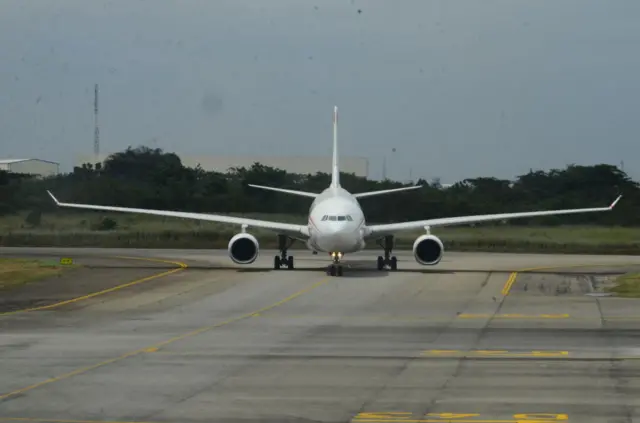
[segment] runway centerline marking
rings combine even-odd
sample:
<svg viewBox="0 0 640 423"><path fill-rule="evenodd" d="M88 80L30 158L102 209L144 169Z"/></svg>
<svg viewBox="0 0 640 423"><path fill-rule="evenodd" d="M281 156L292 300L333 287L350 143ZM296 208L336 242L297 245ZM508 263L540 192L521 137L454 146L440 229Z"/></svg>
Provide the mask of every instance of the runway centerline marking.
<svg viewBox="0 0 640 423"><path fill-rule="evenodd" d="M179 266L174 269L131 281L120 285L71 299L62 301L47 305L23 309L0 313L0 316L14 315L21 313L44 310L51 309L85 300L102 295L113 292L172 274L183 270L188 267L185 263L161 259L121 256L112 256L100 258L112 258L147 261L152 262L157 262Z"/></svg>
<svg viewBox="0 0 640 423"><path fill-rule="evenodd" d="M178 336L129 352L113 358L54 377L45 380L7 393L0 396L0 402L12 396L18 395L49 384L73 377L104 366L144 353L150 353L158 351L161 348L172 343L236 322L250 318L257 313L262 313L277 307L286 303L328 282L332 278L326 277L318 282L287 297L277 302L259 309L234 318L229 319L216 324L205 326Z"/></svg>
<svg viewBox="0 0 640 423"><path fill-rule="evenodd" d="M510 273L509 277L505 283L501 292L503 296L508 296L512 287L516 280L518 273L523 273L542 270L552 270L568 268L602 267L621 267L635 265L640 265L640 263L612 263L604 264L588 264L566 265L549 266L528 268L521 269Z"/></svg>

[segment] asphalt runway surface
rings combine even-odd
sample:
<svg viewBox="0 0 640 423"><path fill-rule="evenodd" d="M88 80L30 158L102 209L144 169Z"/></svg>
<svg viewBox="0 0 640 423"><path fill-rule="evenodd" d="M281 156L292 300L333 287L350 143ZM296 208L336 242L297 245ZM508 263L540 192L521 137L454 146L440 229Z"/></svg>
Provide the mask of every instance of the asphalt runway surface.
<svg viewBox="0 0 640 423"><path fill-rule="evenodd" d="M271 270L273 251L264 251L256 264L234 267L223 250L2 249L0 257L71 258L84 267L54 280L38 282L4 294L0 318L0 422L306 422L529 422L640 422L640 309L637 300L598 296L615 275L640 268L640 257L448 253L438 266L420 267L409 252L398 252L399 271L375 271L376 250L349 257L343 278L325 275L328 257L294 250L297 270Z"/></svg>

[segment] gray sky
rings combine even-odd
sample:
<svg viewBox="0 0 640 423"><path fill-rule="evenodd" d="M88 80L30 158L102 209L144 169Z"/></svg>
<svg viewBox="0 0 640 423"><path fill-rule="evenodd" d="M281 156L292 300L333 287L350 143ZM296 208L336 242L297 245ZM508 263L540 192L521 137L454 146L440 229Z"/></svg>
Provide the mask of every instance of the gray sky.
<svg viewBox="0 0 640 423"><path fill-rule="evenodd" d="M477 176L513 177L534 168L558 168L568 164L623 163L627 173L640 179L640 1L636 0L443 0L187 0L183 1L153 0L0 0L0 158L30 156L59 161L68 171L76 156L93 151L93 85L100 83L101 150L116 151L142 144L188 155L239 154L330 155L332 106L339 105L341 154L368 156L372 178L380 177L383 154L388 154L387 171L390 178L425 177L441 177L444 183Z"/></svg>

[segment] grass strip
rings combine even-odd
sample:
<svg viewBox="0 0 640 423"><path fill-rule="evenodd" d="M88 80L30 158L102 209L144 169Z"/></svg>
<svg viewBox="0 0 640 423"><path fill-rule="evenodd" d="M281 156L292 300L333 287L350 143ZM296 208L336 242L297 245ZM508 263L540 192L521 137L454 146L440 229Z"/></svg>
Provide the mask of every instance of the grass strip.
<svg viewBox="0 0 640 423"><path fill-rule="evenodd" d="M44 214L36 227L26 224L24 213L0 217L0 246L13 247L76 247L210 249L227 248L229 239L239 231L239 227L209 222L132 214L58 211ZM549 226L524 226L495 224L491 225L433 228L432 232L443 240L446 251L542 253L564 254L607 254L640 255L640 227L614 227L579 225ZM306 216L248 213L239 216L292 223L306 224ZM261 249L277 248L277 238L273 232L249 227L249 231L259 239ZM395 240L397 249L408 249L423 231L399 232ZM297 242L290 248L294 250L306 248L303 243ZM375 242L368 242L367 249L380 250ZM104 225L106 219L110 225Z"/></svg>
<svg viewBox="0 0 640 423"><path fill-rule="evenodd" d="M615 294L620 297L635 298L640 298L640 273L627 273L629 274L622 275L617 278L615 282L615 286L608 288L607 291Z"/></svg>
<svg viewBox="0 0 640 423"><path fill-rule="evenodd" d="M212 249L227 248L229 239L237 232L227 229L223 231L176 231L168 230L159 232L119 231L46 232L16 232L0 235L0 246L11 247L90 247L113 248L159 248L182 249ZM450 237L445 232L435 234L441 237L446 251L491 252L574 254L640 255L640 242L633 242L625 239L571 238L564 240L554 237L549 239L531 238L501 237L497 234L485 237ZM277 248L277 237L272 233L255 231L254 233L259 241L261 249ZM418 234L402 234L396 240L395 249L409 249ZM305 244L297 241L290 249L306 249ZM366 249L381 250L375 242L369 242Z"/></svg>
<svg viewBox="0 0 640 423"><path fill-rule="evenodd" d="M74 267L74 265L63 265L54 261L27 259L0 258L0 290L12 289L18 287L27 283L54 276L58 276L68 269Z"/></svg>

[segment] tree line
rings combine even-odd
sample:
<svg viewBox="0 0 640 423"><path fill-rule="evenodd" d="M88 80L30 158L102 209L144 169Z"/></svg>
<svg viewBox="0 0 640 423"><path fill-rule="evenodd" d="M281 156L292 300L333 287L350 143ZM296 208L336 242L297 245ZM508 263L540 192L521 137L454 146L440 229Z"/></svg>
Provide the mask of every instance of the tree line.
<svg viewBox="0 0 640 423"><path fill-rule="evenodd" d="M41 213L51 212L57 209L46 193L48 188L62 201L143 208L218 213L279 213L305 216L309 209L311 199L252 188L247 184L265 185L320 193L331 181L327 173L295 174L256 163L249 168L232 168L226 173L206 171L199 167L185 167L176 154L146 147L130 148L112 155L102 163L82 165L74 168L72 172L51 177L39 178L0 171L0 215L29 211ZM512 221L513 225L546 225L575 224L640 226L640 185L615 165L600 164L591 166L569 165L564 169L532 170L510 181L487 176L463 180L445 189L436 181L417 180L423 187L414 191L362 199L361 203L369 222L389 222L477 214L606 206L621 192L623 199L612 212L549 217ZM410 184L390 180L378 181L343 173L340 180L344 188L353 193L406 186Z"/></svg>

